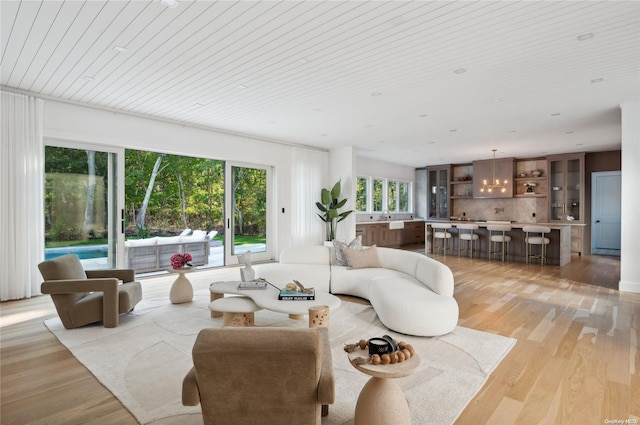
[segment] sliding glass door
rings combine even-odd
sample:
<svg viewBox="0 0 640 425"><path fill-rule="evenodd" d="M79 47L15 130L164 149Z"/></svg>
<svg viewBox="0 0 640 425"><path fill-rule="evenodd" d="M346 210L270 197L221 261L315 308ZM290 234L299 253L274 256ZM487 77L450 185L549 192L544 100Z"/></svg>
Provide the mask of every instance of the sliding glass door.
<svg viewBox="0 0 640 425"><path fill-rule="evenodd" d="M115 268L117 263L118 229L119 220L116 184L118 153L98 150L92 147L82 148L46 145L45 153L45 259L51 259L67 254L77 254L86 269Z"/></svg>
<svg viewBox="0 0 640 425"><path fill-rule="evenodd" d="M225 213L226 218L225 249L226 264L236 264L238 256L250 250L252 260L257 261L271 259L270 246L268 239L271 219L270 190L271 171L269 167L264 167L227 162L226 171L227 175L225 193L226 204Z"/></svg>

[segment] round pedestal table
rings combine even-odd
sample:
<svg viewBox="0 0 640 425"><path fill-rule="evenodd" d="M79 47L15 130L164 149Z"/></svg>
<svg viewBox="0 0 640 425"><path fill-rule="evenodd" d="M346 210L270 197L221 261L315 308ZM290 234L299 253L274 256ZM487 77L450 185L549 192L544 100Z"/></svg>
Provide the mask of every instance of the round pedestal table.
<svg viewBox="0 0 640 425"><path fill-rule="evenodd" d="M189 268L175 269L171 268L166 270L170 273L178 274L178 276L171 287L169 296L170 300L173 304L177 304L191 302L193 299L193 288L191 283L185 274L197 270L193 267Z"/></svg>
<svg viewBox="0 0 640 425"><path fill-rule="evenodd" d="M409 409L406 399L402 390L393 379L409 376L417 369L420 363L420 359L416 353L408 360L398 363L386 365L374 365L370 363L360 364L355 363L354 359L358 357L368 357L368 350L357 349L353 352L348 354L351 364L358 370L371 376L361 391L356 405L354 421L354 425L410 425L411 421Z"/></svg>

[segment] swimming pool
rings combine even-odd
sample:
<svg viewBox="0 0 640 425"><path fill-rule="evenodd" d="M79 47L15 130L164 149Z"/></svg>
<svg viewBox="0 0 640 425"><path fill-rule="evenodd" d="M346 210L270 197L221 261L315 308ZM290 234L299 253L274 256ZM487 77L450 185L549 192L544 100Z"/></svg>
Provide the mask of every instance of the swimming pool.
<svg viewBox="0 0 640 425"><path fill-rule="evenodd" d="M80 259L106 258L108 254L108 245L103 244L101 245L94 245L74 246L54 248L45 248L45 260L49 260L68 254L77 254Z"/></svg>

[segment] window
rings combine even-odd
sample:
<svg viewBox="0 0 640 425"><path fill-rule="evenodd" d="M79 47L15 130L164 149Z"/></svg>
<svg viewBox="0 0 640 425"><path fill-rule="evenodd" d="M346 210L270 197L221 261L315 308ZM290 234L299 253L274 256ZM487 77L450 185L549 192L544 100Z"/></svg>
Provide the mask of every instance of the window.
<svg viewBox="0 0 640 425"><path fill-rule="evenodd" d="M356 199L356 211L364 213L374 213L386 211L393 213L411 213L413 206L412 201L411 182L391 180L378 178L360 176L357 178Z"/></svg>
<svg viewBox="0 0 640 425"><path fill-rule="evenodd" d="M369 194L368 185L368 179L363 177L357 177L356 198L356 212L367 212L368 210L367 204L368 200L368 192Z"/></svg>

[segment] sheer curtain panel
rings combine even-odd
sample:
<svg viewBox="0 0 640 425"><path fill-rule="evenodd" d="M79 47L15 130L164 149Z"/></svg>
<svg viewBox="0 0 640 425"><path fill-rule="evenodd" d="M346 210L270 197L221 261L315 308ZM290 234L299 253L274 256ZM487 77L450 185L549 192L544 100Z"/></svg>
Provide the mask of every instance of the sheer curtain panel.
<svg viewBox="0 0 640 425"><path fill-rule="evenodd" d="M325 238L325 229L324 222L316 215L319 211L316 206L316 202L320 201L321 190L328 179L329 159L329 153L304 148L294 147L292 151L292 204L293 210L292 215L292 245L297 246L309 244L314 245L321 245Z"/></svg>
<svg viewBox="0 0 640 425"><path fill-rule="evenodd" d="M43 209L44 183L44 150L42 130L43 101L29 96L1 91L0 195L0 301L32 297L30 296L40 294L40 283L42 279L36 265L44 259L44 213Z"/></svg>

